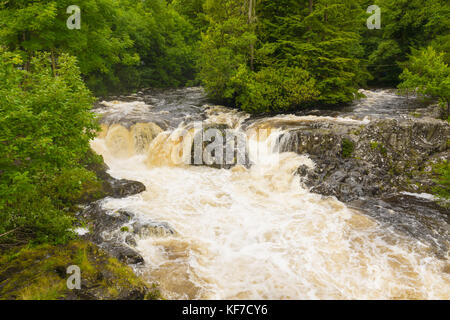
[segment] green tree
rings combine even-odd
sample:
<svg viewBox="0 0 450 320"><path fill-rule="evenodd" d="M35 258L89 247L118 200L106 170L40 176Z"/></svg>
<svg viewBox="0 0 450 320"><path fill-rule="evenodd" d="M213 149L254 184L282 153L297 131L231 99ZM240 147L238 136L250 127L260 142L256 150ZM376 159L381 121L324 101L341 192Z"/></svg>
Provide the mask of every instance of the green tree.
<svg viewBox="0 0 450 320"><path fill-rule="evenodd" d="M366 30L363 34L365 39L364 43L370 71L374 78L371 84L397 85L399 81L399 76L402 72L401 63L407 61L412 48L417 49L431 45L443 52L447 52L445 59L449 64L450 40L450 26L448 22L450 18L450 7L447 0L431 0L427 1L415 0L378 0L374 1L365 1L366 5L375 4L381 8L381 30Z"/></svg>
<svg viewBox="0 0 450 320"><path fill-rule="evenodd" d="M195 64L197 55L198 35L188 20L179 14L171 5L167 5L166 1L162 0L156 0L138 3L136 9L139 15L135 21L135 31L132 36L135 41L135 46L141 58L142 64L139 69L141 80L141 86L172 87L182 86L195 79L196 68Z"/></svg>
<svg viewBox="0 0 450 320"><path fill-rule="evenodd" d="M429 96L439 98L440 105L446 110L446 118L448 118L450 114L449 106L450 96L450 68L444 60L444 53L437 53L433 47L430 46L425 49L419 50L413 50L412 54L409 59L400 77L401 83L398 85L402 92L407 93L412 92L424 96Z"/></svg>
<svg viewBox="0 0 450 320"><path fill-rule="evenodd" d="M184 17L186 17L189 22L194 28L198 34L200 40L200 33L206 31L208 26L207 20L204 9L205 0L173 0L171 4L176 11L180 13Z"/></svg>
<svg viewBox="0 0 450 320"><path fill-rule="evenodd" d="M209 25L207 32L203 34L200 48L199 69L199 76L208 94L213 100L231 105L235 104L237 95L236 88L232 85L231 80L236 74L240 66L249 64L250 58L250 43L255 41L255 35L252 31L248 22L247 10L244 2L237 0L226 0L220 1L210 0L206 0L205 9Z"/></svg>
<svg viewBox="0 0 450 320"><path fill-rule="evenodd" d="M7 47L11 51L19 52L23 59L25 69L28 69L31 60L37 51L50 51L54 69L58 54L67 53L77 57L81 71L92 88L100 91L100 82L114 76L114 65L133 65L139 63L139 58L135 52L129 50L134 45L127 32L124 11L120 9L119 2L111 0L81 0L76 3L81 8L81 30L68 30L66 23L70 15L65 12L74 1L66 0L53 1L47 0L38 0L34 1L8 1L0 3L0 39Z"/></svg>
<svg viewBox="0 0 450 320"><path fill-rule="evenodd" d="M97 94L106 94L111 91L125 92L143 86L180 86L195 78L195 40L198 35L186 19L164 0L141 1L127 0L81 0L76 3L81 8L81 28L77 30L69 30L65 24L69 16L65 10L74 2L69 0L38 0L34 1L4 1L0 3L0 41L11 51L20 53L24 62L24 68L28 70L31 59L37 52L49 51L54 66L60 53L68 53L77 58L81 72L88 86Z"/></svg>
<svg viewBox="0 0 450 320"><path fill-rule="evenodd" d="M22 236L30 237L39 242L63 242L72 236L68 229L72 226L72 217L65 211L72 205L71 201L88 185L97 183L94 173L87 171L80 163L90 149L89 142L95 135L98 126L91 109L93 99L82 81L75 59L65 54L60 56L56 64L52 64L49 53L36 54L30 62L28 70L21 70L22 61L20 56L0 49L0 145L0 225L1 243L16 240Z"/></svg>
<svg viewBox="0 0 450 320"><path fill-rule="evenodd" d="M223 0L225 1L206 1L205 9L209 20L209 27L202 39L199 76L210 96L216 100L254 112L276 111L280 112L296 108L304 108L314 102L329 104L348 102L354 99L360 86L368 76L360 60L363 55L359 32L364 21L365 16L358 0L336 1L301 1L285 0L276 2L267 0L251 1ZM264 92L257 93L258 89Z"/></svg>

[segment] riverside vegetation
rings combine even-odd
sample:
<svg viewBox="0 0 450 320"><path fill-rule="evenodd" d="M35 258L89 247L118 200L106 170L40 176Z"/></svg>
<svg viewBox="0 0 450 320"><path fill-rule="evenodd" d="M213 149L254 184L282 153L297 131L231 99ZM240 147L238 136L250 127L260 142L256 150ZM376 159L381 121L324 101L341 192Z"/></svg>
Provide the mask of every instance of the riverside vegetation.
<svg viewBox="0 0 450 320"><path fill-rule="evenodd" d="M81 0L76 3L81 9L81 29L68 30L66 8L73 3L69 0L7 1L0 2L0 169L0 298L33 299L158 298L156 291L137 278L131 269L85 240L80 240L73 230L81 224L76 215L80 204L87 204L111 194L112 190L110 178L96 168L102 165L102 159L91 152L89 143L97 134L100 125L91 110L96 96L135 91L145 87L179 87L202 84L210 100L254 114L292 112L316 106L341 105L360 97L358 89L365 86L398 86L401 92L436 100L442 110L440 118L449 121L450 79L449 29L450 7L445 0L420 1L416 0L344 0L273 1L267 0L161 0L144 1L122 0ZM78 296L65 289L65 266L82 263L89 270L83 293ZM428 189L445 200L450 197L449 161L440 161L429 173L435 184ZM367 6L377 4L382 10L380 30L367 30ZM343 141L342 157L353 158L355 147L349 139ZM383 152L383 145L373 141L371 148ZM99 283L101 289L89 291Z"/></svg>

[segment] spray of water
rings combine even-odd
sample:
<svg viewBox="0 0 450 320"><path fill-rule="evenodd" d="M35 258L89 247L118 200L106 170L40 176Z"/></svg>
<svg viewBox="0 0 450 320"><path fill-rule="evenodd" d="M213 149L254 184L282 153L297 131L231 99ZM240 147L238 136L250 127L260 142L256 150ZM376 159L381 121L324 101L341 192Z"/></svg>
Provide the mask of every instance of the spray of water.
<svg viewBox="0 0 450 320"><path fill-rule="evenodd" d="M130 129L117 125L105 126L102 134L92 142L93 149L104 156L113 176L141 181L148 189L142 194L122 199L106 199L103 204L105 208L113 210L125 209L133 212L138 216L167 222L178 232L174 235L144 237L139 239L137 248L145 258L146 265L141 275L152 282L158 281L165 297L175 299L422 299L450 298L450 280L448 262L435 258L427 245L382 226L370 218L336 200L311 193L304 187L295 172L300 165L311 167L315 165L308 157L292 153L278 153L273 147L283 130L272 128L271 120L266 120L248 128L249 152L254 164L249 168L239 165L228 170L171 163L170 156L176 149L183 156L176 130L184 129L184 124L175 130L161 131L153 124L140 125ZM213 110L214 121L227 120L235 127L239 126L238 115L230 118L220 110ZM269 128L265 135L255 134L255 126Z"/></svg>

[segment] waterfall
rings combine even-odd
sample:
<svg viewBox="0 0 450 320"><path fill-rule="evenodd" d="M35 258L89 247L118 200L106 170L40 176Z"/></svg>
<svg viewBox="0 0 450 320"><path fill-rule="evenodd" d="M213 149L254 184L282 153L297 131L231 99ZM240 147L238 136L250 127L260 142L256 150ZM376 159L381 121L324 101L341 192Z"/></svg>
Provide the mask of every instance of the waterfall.
<svg viewBox="0 0 450 320"><path fill-rule="evenodd" d="M154 123L141 123L126 127L119 124L105 125L101 134L90 144L96 152L103 155L113 176L144 182L147 189L143 194L121 199L106 199L102 205L109 210L126 209L141 217L166 222L176 230L176 234L142 236L138 241L137 248L145 259L145 266L140 270L142 277L152 282L158 282L164 296L173 299L427 299L449 298L450 281L447 262L432 255L428 245L383 226L373 219L331 197L322 197L301 186L300 179L295 173L299 166L314 167L314 163L307 156L285 151L293 151L299 142L289 136L289 126L276 125L282 122L320 121L319 117L289 118L278 117L262 119L244 128L241 123L249 116L231 110L217 108L207 110L205 124L225 125L232 130L240 130L247 138L247 147L251 165L235 165L228 169L189 165L196 132L191 123L181 123L176 127L163 130Z"/></svg>

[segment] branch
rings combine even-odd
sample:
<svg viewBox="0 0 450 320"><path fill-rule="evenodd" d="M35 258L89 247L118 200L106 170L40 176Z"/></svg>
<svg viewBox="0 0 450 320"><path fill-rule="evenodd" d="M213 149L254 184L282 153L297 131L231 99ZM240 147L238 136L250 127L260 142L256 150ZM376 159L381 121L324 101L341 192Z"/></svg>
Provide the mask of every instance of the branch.
<svg viewBox="0 0 450 320"><path fill-rule="evenodd" d="M17 230L18 228L19 227L15 228L7 232L0 235L0 238L9 234Z"/></svg>

